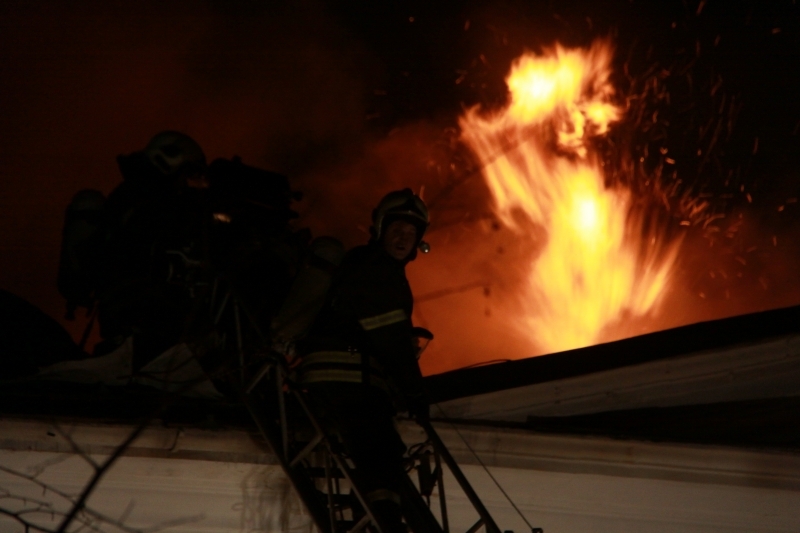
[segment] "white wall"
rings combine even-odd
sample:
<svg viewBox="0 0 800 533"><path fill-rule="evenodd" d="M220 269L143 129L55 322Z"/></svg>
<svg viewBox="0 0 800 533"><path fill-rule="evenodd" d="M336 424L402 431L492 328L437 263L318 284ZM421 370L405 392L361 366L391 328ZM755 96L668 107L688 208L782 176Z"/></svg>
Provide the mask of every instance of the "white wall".
<svg viewBox="0 0 800 533"><path fill-rule="evenodd" d="M546 533L679 533L800 532L800 492L796 479L798 455L534 435L527 433L473 427L460 429L464 437L490 466L492 472L534 526L543 527ZM190 517L195 520L165 531L195 532L310 531L309 520L277 465L269 464L269 455L244 432L207 432L187 429L177 441L175 429L154 429L130 449L134 456L122 458L106 476L90 501L90 507L116 519L126 514L128 526L145 527ZM47 423L0 421L0 466L23 472L71 494L78 493L92 472L81 457L52 449L58 438L47 434ZM441 434L461 460L465 472L502 529L524 532L527 528L481 468L454 439L453 430L442 427ZM98 449L115 441L124 428L108 426L71 427L72 436L86 449ZM477 518L451 478L447 483L452 531L465 531ZM60 498L23 479L0 472L0 486L7 493L57 502ZM24 531L0 517L0 532ZM224 460L233 450L239 455L236 462ZM404 435L413 440L413 432L404 426ZM4 497L0 507L14 503Z"/></svg>

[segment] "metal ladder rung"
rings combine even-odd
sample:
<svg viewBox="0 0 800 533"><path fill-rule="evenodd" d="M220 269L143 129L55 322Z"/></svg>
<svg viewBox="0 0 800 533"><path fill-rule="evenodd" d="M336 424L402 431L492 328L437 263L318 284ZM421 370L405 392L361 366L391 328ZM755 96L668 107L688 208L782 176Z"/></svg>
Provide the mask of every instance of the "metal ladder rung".
<svg viewBox="0 0 800 533"><path fill-rule="evenodd" d="M348 464L347 456L342 454L339 443L328 434L307 403L303 390L294 387L285 380L287 373L284 360L265 361L248 383L243 380L243 397L260 430L275 450L282 450L280 460L287 474L311 513L318 528L325 533L358 533L368 530L384 531L383 517L375 514L354 478L354 467ZM407 522L415 533L437 531L444 533L449 531L443 475L446 464L481 518L466 533L475 533L484 526L487 533L501 533L499 529L428 420L418 420L428 437L432 451L425 456L425 494L421 494L410 478L406 477L407 489L417 492L405 501L412 502L403 511ZM304 417L312 425L314 433L309 442L297 442L298 434L294 435L295 446L303 448L291 459L289 441L289 427L285 403L287 395L295 399ZM442 514L440 526L430 510L430 499L425 506L424 495L430 498L435 485L438 489ZM325 468L306 463L313 452L319 449L325 454ZM276 389L261 391L255 386L263 380L274 369L274 385ZM358 508L366 512L358 521L345 519L344 512L348 508L352 511ZM340 493L338 483L342 478L352 487L353 493L346 497ZM269 416L258 408L257 404L264 401L278 411L279 418L268 408ZM326 479L327 491L318 490L318 480ZM430 455L432 455L436 466L430 465Z"/></svg>
<svg viewBox="0 0 800 533"><path fill-rule="evenodd" d="M350 495L346 494L339 494L331 493L331 494L321 491L319 491L318 495L321 500L328 500L330 497L330 500L337 509L348 509L352 508L353 504L353 499Z"/></svg>
<svg viewBox="0 0 800 533"><path fill-rule="evenodd" d="M290 461L289 466L293 467L295 466L306 457L320 444L324 437L323 433L317 433L316 435L304 448L295 458Z"/></svg>
<svg viewBox="0 0 800 533"><path fill-rule="evenodd" d="M311 477L323 479L327 477L324 467L307 467L306 470ZM346 479L346 477L342 471L338 468L331 468L330 474L332 478L341 479Z"/></svg>
<svg viewBox="0 0 800 533"><path fill-rule="evenodd" d="M246 394L250 394L255 387L264 378L267 373L274 365L272 362L267 362L269 363L264 364L254 377L250 380L249 384L245 387L244 392Z"/></svg>
<svg viewBox="0 0 800 533"><path fill-rule="evenodd" d="M369 515L366 515L360 519L359 522L354 525L352 529L348 530L348 533L356 533L363 530L371 521Z"/></svg>

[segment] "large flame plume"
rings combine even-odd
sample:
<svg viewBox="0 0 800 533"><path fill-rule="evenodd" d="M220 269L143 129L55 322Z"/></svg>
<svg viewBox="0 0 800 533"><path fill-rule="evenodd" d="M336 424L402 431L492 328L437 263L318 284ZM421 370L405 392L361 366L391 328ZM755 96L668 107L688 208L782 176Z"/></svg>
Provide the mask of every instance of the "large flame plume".
<svg viewBox="0 0 800 533"><path fill-rule="evenodd" d="M621 186L606 186L602 164L594 149L597 139L623 117L622 109L613 103L615 91L609 80L613 50L607 41L597 41L588 49L567 49L557 45L540 56L529 52L516 60L506 81L510 98L503 110L487 113L474 106L460 120L463 139L479 158L485 180L493 197L496 214L505 225L521 232L530 231L532 224L544 229L547 236L528 266L521 294L523 313L520 323L543 349L553 352L589 345L601 341L603 330L628 317L645 315L654 311L670 280L678 244L667 246L643 235L641 218L632 211L631 192Z"/></svg>

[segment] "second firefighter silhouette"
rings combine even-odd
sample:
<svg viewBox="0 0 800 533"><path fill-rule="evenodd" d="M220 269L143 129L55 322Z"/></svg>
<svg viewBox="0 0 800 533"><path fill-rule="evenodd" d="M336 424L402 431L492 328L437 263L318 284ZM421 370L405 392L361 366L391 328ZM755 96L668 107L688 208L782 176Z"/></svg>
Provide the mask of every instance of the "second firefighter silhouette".
<svg viewBox="0 0 800 533"><path fill-rule="evenodd" d="M405 265L416 257L418 248L429 249L421 239L429 223L428 211L423 201L408 188L387 194L372 213L371 242L348 252L337 271L324 306L298 350L302 357L296 378L308 391L316 410L325 423L339 434L346 451L354 463L360 482L373 509L392 531L407 531L402 523L403 458L406 448L394 427L394 417L398 411L408 411L415 416L427 416L427 403L424 398L421 373L417 361L418 348L414 342L411 319L413 298L405 273Z"/></svg>
<svg viewBox="0 0 800 533"><path fill-rule="evenodd" d="M182 332L184 319L193 303L180 286L167 282L169 265L165 251L172 248L180 249L199 234L201 211L198 207L201 190L207 187L205 154L197 142L186 134L175 131L164 131L154 136L142 151L116 157L124 181L110 193L104 205L105 239L103 265L97 289L100 332L104 342L95 349L101 353L114 349L129 336L133 335L134 365L136 370L178 341Z"/></svg>

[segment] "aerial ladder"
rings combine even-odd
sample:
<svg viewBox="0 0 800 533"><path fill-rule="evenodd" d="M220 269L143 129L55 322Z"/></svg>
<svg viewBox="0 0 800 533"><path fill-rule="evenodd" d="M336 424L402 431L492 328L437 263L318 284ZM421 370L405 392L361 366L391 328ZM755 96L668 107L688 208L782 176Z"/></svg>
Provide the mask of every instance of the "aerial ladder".
<svg viewBox="0 0 800 533"><path fill-rule="evenodd" d="M198 360L226 393L239 395L321 533L388 532L366 497L357 471L344 452L338 439L320 421L310 408L306 392L292 380L289 360L282 354L266 348L271 346L270 336L260 329L265 319L251 308L254 298L269 299L271 292L261 293L245 288L254 274L277 283L290 277L281 275L284 252L294 246L287 223L295 214L290 208L291 199L298 199L285 177L243 164L239 158L217 160L210 165L206 195L190 195L180 214L187 217L157 238L145 232L137 237L154 239L148 259L156 287L179 286L194 304L187 316L183 338L195 341L201 338ZM429 421L417 419L427 438L409 453L401 491L402 513L412 533L451 533L444 482L444 471L447 467L476 512L477 520L466 532L502 533ZM435 492L439 502L438 520L429 506ZM102 207L102 195L93 200Z"/></svg>
<svg viewBox="0 0 800 533"><path fill-rule="evenodd" d="M232 317L231 347L238 362L235 379L240 396L261 434L275 454L283 470L321 533L354 533L361 532L382 533L387 530L360 488L359 473L347 456L336 436L315 416L306 393L292 378L290 359L276 351L264 350L260 353L247 353L243 340L245 323L261 337L263 346L268 346L268 340L233 289L229 288L211 299L212 313L218 323L225 315ZM476 522L465 532L503 533L500 529L428 419L418 420L427 440L411 448L406 461L406 474L401 492L402 510L408 529L414 533L451 533L444 481L446 467L477 514ZM439 520L430 507L434 494L439 503ZM540 529L534 528L532 533L541 533Z"/></svg>
<svg viewBox="0 0 800 533"><path fill-rule="evenodd" d="M259 430L277 456L281 465L320 531L324 533L340 533L366 531L381 532L385 530L359 487L358 473L348 460L335 436L328 433L310 408L303 390L291 381L287 363L278 356L264 364L243 389L242 398ZM415 533L446 533L450 531L444 485L444 466L448 468L478 514L478 520L466 533L474 533L484 528L485 533L502 533L429 421L418 421L427 436L427 441L413 448L414 452L408 458L406 469L408 473L417 472L417 484L407 475L402 491L403 511L408 527ZM437 488L440 507L441 525L429 508L430 499Z"/></svg>

